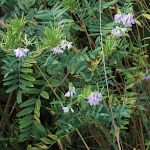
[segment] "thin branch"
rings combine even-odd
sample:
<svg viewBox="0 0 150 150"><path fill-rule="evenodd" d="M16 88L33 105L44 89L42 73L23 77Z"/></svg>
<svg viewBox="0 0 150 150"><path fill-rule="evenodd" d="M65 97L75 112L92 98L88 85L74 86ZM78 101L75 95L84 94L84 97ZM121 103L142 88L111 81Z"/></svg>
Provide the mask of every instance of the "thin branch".
<svg viewBox="0 0 150 150"><path fill-rule="evenodd" d="M105 61L103 47L102 36L101 21L101 0L100 1L100 13L99 11L100 19L100 28L101 42L102 49L103 59L104 67L106 82L108 95L111 112L112 118L112 123L115 129L117 140L118 145L119 149L120 150L121 150L121 148L119 138L119 131L116 125L114 120L113 113L111 105L110 97L108 84L107 80L106 67L105 68L106 64L105 66ZM108 109L107 106L106 108ZM106 103L105 104L106 106Z"/></svg>

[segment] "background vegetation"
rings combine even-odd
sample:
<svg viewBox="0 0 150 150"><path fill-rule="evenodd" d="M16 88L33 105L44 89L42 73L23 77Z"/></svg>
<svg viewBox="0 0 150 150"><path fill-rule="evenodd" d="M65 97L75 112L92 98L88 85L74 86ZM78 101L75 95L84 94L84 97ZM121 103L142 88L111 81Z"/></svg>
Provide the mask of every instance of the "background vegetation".
<svg viewBox="0 0 150 150"><path fill-rule="evenodd" d="M0 149L5 150L37 150L46 149L53 150L61 149L68 150L72 149L79 150L89 149L98 150L150 150L150 87L149 70L150 30L149 20L150 4L148 0L64 0L0 0L0 7L0 84ZM127 31L121 36L115 36L111 34L111 30L117 26L114 22L114 15L118 13L127 14L132 13L136 22L131 27L127 27ZM95 91L102 93L103 99L98 105L91 105L87 103L89 94ZM62 54L55 54L51 51L53 48L61 45L63 39L66 43L73 42L71 48L66 48ZM26 57L16 57L14 50L18 48L27 48L30 50L26 53ZM65 95L73 85L77 94L66 98ZM62 107L70 107L68 113L63 112ZM70 111L72 107L74 112Z"/></svg>

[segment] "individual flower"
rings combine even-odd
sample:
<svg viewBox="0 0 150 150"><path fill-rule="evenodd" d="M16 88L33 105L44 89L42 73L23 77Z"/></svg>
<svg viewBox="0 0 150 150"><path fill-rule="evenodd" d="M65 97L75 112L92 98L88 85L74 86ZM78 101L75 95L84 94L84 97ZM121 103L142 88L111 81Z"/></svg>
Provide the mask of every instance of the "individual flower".
<svg viewBox="0 0 150 150"><path fill-rule="evenodd" d="M125 26L125 27L129 26L132 27L132 24L136 23L135 22L134 17L133 19L133 14L123 14L123 18L122 16L121 20Z"/></svg>
<svg viewBox="0 0 150 150"><path fill-rule="evenodd" d="M73 98L73 94L77 94L75 91L75 87L71 85L73 84L71 83L69 83L69 90L65 95L65 97L70 97L70 94Z"/></svg>
<svg viewBox="0 0 150 150"><path fill-rule="evenodd" d="M63 113L68 113L70 108L70 107L62 107L62 110L65 112ZM71 112L74 113L74 110L71 108Z"/></svg>
<svg viewBox="0 0 150 150"><path fill-rule="evenodd" d="M53 51L53 54L59 53L58 54L65 52L57 46L58 47L54 47L54 48L50 50Z"/></svg>
<svg viewBox="0 0 150 150"><path fill-rule="evenodd" d="M62 45L60 46L64 49L62 50L65 50L67 45L66 44L67 41L66 40L62 40L60 44Z"/></svg>
<svg viewBox="0 0 150 150"><path fill-rule="evenodd" d="M87 103L90 103L90 105L98 105L99 102L102 102L102 94L97 92L93 92L88 96L88 100L89 99Z"/></svg>
<svg viewBox="0 0 150 150"><path fill-rule="evenodd" d="M25 56L26 58L26 54L24 53L26 53L30 50L26 48L25 49L19 48L15 49L14 50L15 54L16 52L16 57L22 58L20 57Z"/></svg>
<svg viewBox="0 0 150 150"><path fill-rule="evenodd" d="M69 50L70 49L72 48L72 43L74 42L69 42L65 40L63 40L59 43L61 44L61 49L62 47L64 51L65 50L67 46Z"/></svg>
<svg viewBox="0 0 150 150"><path fill-rule="evenodd" d="M67 45L69 50L70 49L72 48L72 43L74 42L69 42Z"/></svg>
<svg viewBox="0 0 150 150"><path fill-rule="evenodd" d="M117 26L116 25L116 30L115 28L111 30L110 30L112 34L117 36L118 37L122 35L122 33L125 33L126 29L127 28L121 28Z"/></svg>
<svg viewBox="0 0 150 150"><path fill-rule="evenodd" d="M64 25L64 23L63 25L61 20L59 23L61 26L62 28Z"/></svg>
<svg viewBox="0 0 150 150"><path fill-rule="evenodd" d="M145 80L150 80L150 75L146 76L142 79ZM146 70L146 74L148 72L147 68Z"/></svg>
<svg viewBox="0 0 150 150"><path fill-rule="evenodd" d="M121 13L117 13L114 17L114 22L117 23L121 23L122 18L122 14Z"/></svg>

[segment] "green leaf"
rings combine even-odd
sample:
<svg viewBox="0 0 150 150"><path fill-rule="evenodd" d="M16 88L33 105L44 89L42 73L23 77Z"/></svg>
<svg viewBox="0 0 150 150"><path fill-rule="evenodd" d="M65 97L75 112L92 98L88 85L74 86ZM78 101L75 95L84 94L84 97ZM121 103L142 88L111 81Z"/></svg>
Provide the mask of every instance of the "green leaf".
<svg viewBox="0 0 150 150"><path fill-rule="evenodd" d="M49 99L49 95L46 91L42 91L41 94L43 98L48 99Z"/></svg>
<svg viewBox="0 0 150 150"><path fill-rule="evenodd" d="M36 103L37 110L40 110L41 102L39 98Z"/></svg>
<svg viewBox="0 0 150 150"><path fill-rule="evenodd" d="M32 84L37 85L44 85L45 83L45 81L39 80L34 80L36 81L31 81Z"/></svg>
<svg viewBox="0 0 150 150"><path fill-rule="evenodd" d="M19 117L29 114L34 110L34 107L30 107L25 109L24 109L18 113L17 114L16 116Z"/></svg>
<svg viewBox="0 0 150 150"><path fill-rule="evenodd" d="M36 121L34 119L34 123L37 128L38 129L43 132L45 133L45 129L42 124L40 124Z"/></svg>
<svg viewBox="0 0 150 150"><path fill-rule="evenodd" d="M6 93L9 93L13 91L19 87L20 86L17 85L13 86L6 90Z"/></svg>
<svg viewBox="0 0 150 150"><path fill-rule="evenodd" d="M22 103L22 95L20 89L17 94L17 100L18 104Z"/></svg>
<svg viewBox="0 0 150 150"><path fill-rule="evenodd" d="M29 88L27 89L23 89L22 92L24 93L33 94L37 94L41 92L41 90L34 88Z"/></svg>
<svg viewBox="0 0 150 150"><path fill-rule="evenodd" d="M23 84L30 87L34 87L34 86L31 82L24 80L20 79L19 81Z"/></svg>
<svg viewBox="0 0 150 150"><path fill-rule="evenodd" d="M24 107L29 106L36 103L37 99L30 99L26 101L19 105L20 108Z"/></svg>
<svg viewBox="0 0 150 150"><path fill-rule="evenodd" d="M11 76L4 79L2 80L5 81L6 81L14 79L18 77L20 75L17 74L12 76Z"/></svg>
<svg viewBox="0 0 150 150"><path fill-rule="evenodd" d="M29 130L29 131L21 133L19 136L19 139L23 139L28 136L31 132L31 130Z"/></svg>
<svg viewBox="0 0 150 150"><path fill-rule="evenodd" d="M110 116L106 113L100 113L100 116Z"/></svg>
<svg viewBox="0 0 150 150"><path fill-rule="evenodd" d="M21 127L20 132L26 132L32 129L32 126L27 126L27 127L23 129Z"/></svg>
<svg viewBox="0 0 150 150"><path fill-rule="evenodd" d="M13 80L5 82L3 85L9 85L15 83L19 81L18 79L14 80Z"/></svg>
<svg viewBox="0 0 150 150"><path fill-rule="evenodd" d="M24 73L32 73L33 72L32 69L22 68L19 70Z"/></svg>
<svg viewBox="0 0 150 150"><path fill-rule="evenodd" d="M90 57L89 59L88 55L85 55L85 59L88 61L90 61Z"/></svg>
<svg viewBox="0 0 150 150"><path fill-rule="evenodd" d="M32 125L33 120L26 120L26 122L25 122L21 124L20 123L19 129L25 128L26 127L30 125L31 123Z"/></svg>
<svg viewBox="0 0 150 150"><path fill-rule="evenodd" d="M25 88L26 90L26 86L22 84L19 84L19 87L24 90Z"/></svg>
<svg viewBox="0 0 150 150"><path fill-rule="evenodd" d="M62 23L70 22L74 22L74 20L70 19L62 19L62 21L61 19Z"/></svg>
<svg viewBox="0 0 150 150"><path fill-rule="evenodd" d="M33 119L33 115L28 115L23 118L19 119L19 124L22 124L28 120L29 120Z"/></svg>
<svg viewBox="0 0 150 150"><path fill-rule="evenodd" d="M89 47L85 47L83 51L81 52L81 56L83 56L86 52L88 48Z"/></svg>
<svg viewBox="0 0 150 150"><path fill-rule="evenodd" d="M49 139L45 138L41 138L41 142L42 141L46 144L52 144L52 141Z"/></svg>
<svg viewBox="0 0 150 150"><path fill-rule="evenodd" d="M35 81L35 78L27 74L20 74L20 76L24 79L28 80L29 81Z"/></svg>
<svg viewBox="0 0 150 150"><path fill-rule="evenodd" d="M53 134L48 134L47 136L50 138L54 140L58 140L58 136Z"/></svg>
<svg viewBox="0 0 150 150"><path fill-rule="evenodd" d="M25 63L20 65L23 67L30 67L34 65L29 63Z"/></svg>

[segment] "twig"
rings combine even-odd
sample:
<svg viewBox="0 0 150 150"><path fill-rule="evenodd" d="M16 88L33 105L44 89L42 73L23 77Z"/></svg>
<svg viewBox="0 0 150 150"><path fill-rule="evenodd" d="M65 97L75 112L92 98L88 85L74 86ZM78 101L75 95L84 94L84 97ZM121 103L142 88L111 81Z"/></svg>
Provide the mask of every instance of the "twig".
<svg viewBox="0 0 150 150"><path fill-rule="evenodd" d="M63 79L57 86L54 90L55 92L57 88L64 82L68 75L69 75L70 71L68 71L68 72Z"/></svg>
<svg viewBox="0 0 150 150"><path fill-rule="evenodd" d="M101 0L100 1L100 13L99 11L100 18L100 28L101 42L102 49L103 59L104 67L106 82L108 95L111 112L112 118L112 123L115 129L117 140L118 145L119 149L120 150L121 150L121 148L119 138L119 131L116 125L114 120L113 113L111 105L110 97L109 93L109 89L107 79L106 69L105 65L105 61L103 47L102 36L101 21Z"/></svg>
<svg viewBox="0 0 150 150"><path fill-rule="evenodd" d="M13 92L13 90L9 95L9 96L6 106L4 110L4 112L5 114L8 108L9 104L10 103ZM0 128L1 126L2 128L3 118L1 118L0 124ZM14 87L14 84L13 85Z"/></svg>
<svg viewBox="0 0 150 150"><path fill-rule="evenodd" d="M17 99L16 101L12 108L10 113L7 118L7 121L9 119L12 114L13 111L17 103Z"/></svg>
<svg viewBox="0 0 150 150"><path fill-rule="evenodd" d="M90 150L83 138L77 128L76 129L76 130L80 137L87 149L88 150Z"/></svg>

